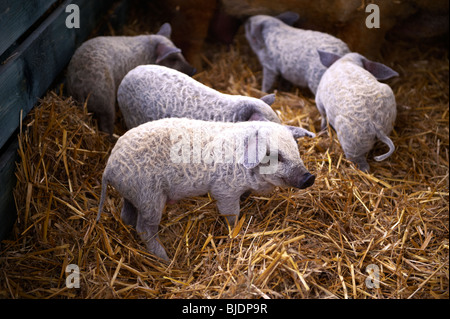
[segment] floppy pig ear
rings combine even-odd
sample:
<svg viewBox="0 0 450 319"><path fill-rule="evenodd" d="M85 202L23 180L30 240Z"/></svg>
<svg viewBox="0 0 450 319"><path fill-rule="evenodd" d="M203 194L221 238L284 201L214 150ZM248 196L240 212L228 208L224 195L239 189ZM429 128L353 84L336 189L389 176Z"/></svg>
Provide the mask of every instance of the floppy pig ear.
<svg viewBox="0 0 450 319"><path fill-rule="evenodd" d="M338 55L333 53L327 52L321 50L317 50L320 58L321 63L326 67L328 68L329 67L335 62L342 57Z"/></svg>
<svg viewBox="0 0 450 319"><path fill-rule="evenodd" d="M364 58L362 59L363 67L373 75L374 75L377 80L386 80L392 77L400 75L398 73L387 66L381 63L375 62L368 60Z"/></svg>
<svg viewBox="0 0 450 319"><path fill-rule="evenodd" d="M171 27L169 23L164 23L160 28L160 29L157 34L157 35L161 35L166 37L169 38L170 38L171 34Z"/></svg>
<svg viewBox="0 0 450 319"><path fill-rule="evenodd" d="M296 13L291 11L287 11L285 12L280 14L274 17L280 20L286 24L291 26L296 22L297 22L299 18L299 14Z"/></svg>
<svg viewBox="0 0 450 319"><path fill-rule="evenodd" d="M264 47L264 41L262 37L263 23L259 23L256 25L249 20L246 24L245 26L246 34L248 40L255 47L260 49Z"/></svg>
<svg viewBox="0 0 450 319"><path fill-rule="evenodd" d="M260 98L262 101L269 105L269 106L273 104L275 100L275 94L269 94L267 95L266 95Z"/></svg>
<svg viewBox="0 0 450 319"><path fill-rule="evenodd" d="M157 45L156 52L156 61L157 65L159 63L170 55L175 53L179 53L182 51L178 48L167 45L163 43L161 43Z"/></svg>

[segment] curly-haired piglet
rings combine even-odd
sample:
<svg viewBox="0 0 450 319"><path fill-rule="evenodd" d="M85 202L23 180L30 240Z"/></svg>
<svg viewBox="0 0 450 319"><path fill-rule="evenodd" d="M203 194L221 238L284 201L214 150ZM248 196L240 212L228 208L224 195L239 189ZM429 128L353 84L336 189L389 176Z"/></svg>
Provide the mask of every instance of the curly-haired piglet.
<svg viewBox="0 0 450 319"><path fill-rule="evenodd" d="M101 197L97 219L100 218L108 184L113 186L124 199L121 217L125 223L135 226L150 252L166 260L169 259L158 237L158 226L166 203L172 203L187 197L203 195L209 193L216 200L219 213L225 216L230 224L234 225L240 210L240 196L250 191L266 193L278 186L293 187L303 189L313 185L316 177L307 171L300 157L297 144L290 130L279 124L266 121L257 121L233 123L227 122L212 122L180 118L170 118L145 123L128 131L119 138L112 151L103 174Z"/></svg>
<svg viewBox="0 0 450 319"><path fill-rule="evenodd" d="M116 92L121 81L128 71L141 64L158 64L173 68L190 75L195 74L195 69L189 65L181 53L181 50L176 47L169 38L171 33L171 26L167 22L161 26L158 33L154 35L126 36L102 36L91 39L83 43L75 52L69 64L67 72L67 83L68 93L83 104L87 98L87 109L96 115L100 130L112 134L114 125L115 114Z"/></svg>
<svg viewBox="0 0 450 319"><path fill-rule="evenodd" d="M342 55L350 52L349 48L343 41L328 34L320 32L295 28L291 26L298 18L298 14L291 12L286 12L276 17L264 15L257 15L249 18L245 25L245 29L246 37L251 47L258 57L263 69L263 74L262 91L269 92L279 75L291 83L300 87L307 87L315 94L321 78L326 69L321 63L316 49L318 49Z"/></svg>
<svg viewBox="0 0 450 319"><path fill-rule="evenodd" d="M274 94L270 94L259 99L247 96L224 94L213 89L180 72L166 67L155 65L141 65L130 71L124 78L119 86L117 96L118 104L127 127L130 129L146 122L170 117L195 119L209 121L238 122L253 120L265 120L280 123L278 116L270 106L275 100ZM305 136L314 137L315 134L302 128L290 126L295 138Z"/></svg>
<svg viewBox="0 0 450 319"><path fill-rule="evenodd" d="M351 53L341 56L329 52L319 51L320 57L323 64L329 67L323 76L318 88L316 96L316 104L322 117L321 124L322 129L326 128L327 119L332 127L336 130L338 138L347 158L355 163L363 171L369 171L369 165L366 160L366 155L373 147L377 139L388 145L389 150L386 154L373 157L377 161L382 161L391 155L396 148L388 136L393 128L397 113L394 93L388 85L378 82L378 80L385 80L398 75L394 70L380 63L374 62L357 53Z"/></svg>

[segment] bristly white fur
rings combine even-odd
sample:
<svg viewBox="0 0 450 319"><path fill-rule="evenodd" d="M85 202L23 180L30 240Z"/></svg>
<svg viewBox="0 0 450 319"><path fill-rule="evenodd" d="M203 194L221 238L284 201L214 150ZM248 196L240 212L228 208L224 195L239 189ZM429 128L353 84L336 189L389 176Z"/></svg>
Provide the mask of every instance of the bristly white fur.
<svg viewBox="0 0 450 319"><path fill-rule="evenodd" d="M226 216L230 224L234 224L240 210L239 201L241 195L249 191L267 192L278 186L291 186L305 188L312 185L314 178L305 168L299 154L297 145L289 129L281 125L266 121L256 121L235 123L209 122L182 118L180 119L171 118L148 122L132 129L119 138L112 151L103 174L101 196L98 219L101 213L106 194L106 188L109 183L123 196L124 200L121 216L125 222L134 226L146 244L149 251L162 258L167 260L168 256L158 240L157 230L166 201L176 201L186 197L203 195L209 192L217 201L219 213ZM260 148L254 165L247 162L245 155L251 144L251 137L264 131L267 133L271 143L276 140L278 159L274 172L264 175L260 169L266 168L266 148L259 154ZM191 160L187 162L174 160L179 151L188 152ZM188 142L188 147L179 146L177 136L184 136ZM203 153L215 155L207 159L198 154ZM245 146L235 148L236 143ZM238 150L244 150L243 157ZM223 156L231 160L223 161ZM220 156L213 152L222 152ZM202 159L194 161L194 157ZM235 145L229 141L236 141Z"/></svg>
<svg viewBox="0 0 450 319"><path fill-rule="evenodd" d="M271 89L278 75L282 77L295 85L302 87L307 87L315 94L321 78L326 69L321 63L317 51L319 49L341 55L350 52L349 48L343 41L328 34L320 32L295 28L286 24L278 18L265 15L257 15L249 18L245 25L246 36L251 47L258 57L263 69L263 78L262 91L267 92Z"/></svg>
<svg viewBox="0 0 450 319"><path fill-rule="evenodd" d="M171 31L170 25L166 23L161 28L158 34L152 35L128 36L104 36L91 39L83 43L75 52L69 64L67 71L67 85L68 93L81 103L87 102L88 110L96 115L100 130L112 134L114 127L116 92L120 82L128 71L141 64L152 64L156 63L166 65L187 73L192 73L196 70L190 66L169 38Z"/></svg>
<svg viewBox="0 0 450 319"><path fill-rule="evenodd" d="M269 105L260 99L246 96L225 94L215 90L176 70L156 65L142 65L133 69L125 76L118 89L118 104L126 124L129 129L149 121L172 117L181 118L185 117L198 120L233 122L247 121L253 113L257 113L270 121L280 123L279 118Z"/></svg>
<svg viewBox="0 0 450 319"><path fill-rule="evenodd" d="M380 161L385 159L391 155L395 149L394 145L388 136L393 128L397 114L395 97L393 91L387 84L381 83L369 72L363 68L363 62L364 57L356 53L350 53L345 55L331 65L323 76L318 88L316 98L316 104L322 116L322 129L326 127L327 118L332 127L336 130L338 138L347 158L358 164L359 168L364 171L369 171L369 166L366 160L366 154L372 149L377 138L389 146L389 152L380 156L376 156L375 160Z"/></svg>

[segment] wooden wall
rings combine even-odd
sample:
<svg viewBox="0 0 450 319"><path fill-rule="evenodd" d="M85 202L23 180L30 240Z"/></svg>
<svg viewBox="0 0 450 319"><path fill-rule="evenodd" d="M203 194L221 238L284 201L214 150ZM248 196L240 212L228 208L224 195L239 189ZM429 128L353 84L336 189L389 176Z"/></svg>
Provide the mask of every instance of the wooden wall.
<svg viewBox="0 0 450 319"><path fill-rule="evenodd" d="M117 0L1 0L0 5L0 241L8 234L15 219L16 214L12 190L15 184L14 170L17 157L17 137L20 120L24 118L36 103L38 98L42 97L58 75L64 70L76 48L89 36L100 20ZM77 4L80 10L80 28L67 28L66 19L71 12L66 13L66 7L70 4Z"/></svg>

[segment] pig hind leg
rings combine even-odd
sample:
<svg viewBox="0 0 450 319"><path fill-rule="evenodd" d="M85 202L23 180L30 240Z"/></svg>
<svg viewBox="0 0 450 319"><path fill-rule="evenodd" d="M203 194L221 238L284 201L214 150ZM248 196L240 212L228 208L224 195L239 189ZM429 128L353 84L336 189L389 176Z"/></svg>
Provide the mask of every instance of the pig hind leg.
<svg viewBox="0 0 450 319"><path fill-rule="evenodd" d="M364 172L369 172L370 168L370 167L367 161L365 156L362 156L358 158L349 158L352 162L356 164L359 169Z"/></svg>
<svg viewBox="0 0 450 319"><path fill-rule="evenodd" d="M93 94L89 97L88 104L88 109L94 113L97 119L98 125L100 131L105 132L111 135L113 134L115 117L115 95L104 96L100 96L97 94Z"/></svg>
<svg viewBox="0 0 450 319"><path fill-rule="evenodd" d="M369 171L370 167L366 159L366 155L370 150L373 146L373 138L365 136L365 132L361 132L354 134L343 133L338 132L337 135L339 141L347 159L355 163L360 170L365 172Z"/></svg>
<svg viewBox="0 0 450 319"><path fill-rule="evenodd" d="M114 127L115 113L116 89L114 80L108 66L104 67L99 67L93 75L89 82L83 84L83 93L84 99L87 99L87 106L89 111L94 113L98 123L99 130L108 133L112 136Z"/></svg>
<svg viewBox="0 0 450 319"><path fill-rule="evenodd" d="M165 205L166 199L163 195L161 197L142 207L138 212L136 224L136 230L139 234L146 245L148 251L165 260L169 262L169 258L164 248L160 242L158 234L158 229L164 207Z"/></svg>
<svg viewBox="0 0 450 319"><path fill-rule="evenodd" d="M124 198L124 201L121 213L121 217L124 222L125 223L134 227L136 227L137 217L137 210L131 202Z"/></svg>

